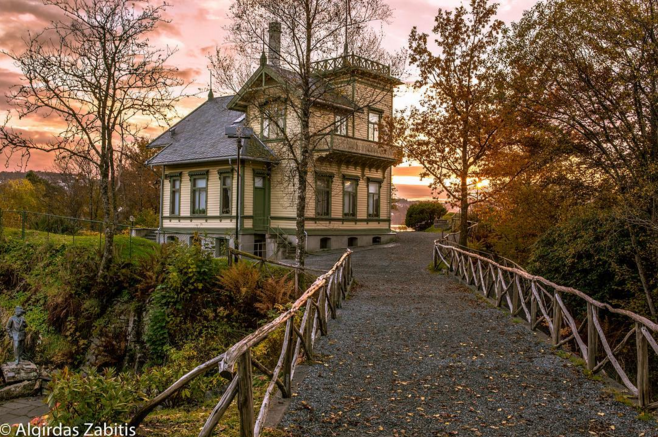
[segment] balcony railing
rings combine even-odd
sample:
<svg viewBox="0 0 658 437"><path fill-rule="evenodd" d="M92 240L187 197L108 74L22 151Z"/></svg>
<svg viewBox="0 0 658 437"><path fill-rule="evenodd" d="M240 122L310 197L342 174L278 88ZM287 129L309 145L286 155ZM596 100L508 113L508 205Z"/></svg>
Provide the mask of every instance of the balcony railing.
<svg viewBox="0 0 658 437"><path fill-rule="evenodd" d="M316 73L323 73L336 71L347 68L354 67L380 75L386 76L390 76L390 66L385 65L380 63L354 54L318 61L313 63L312 67L312 71Z"/></svg>
<svg viewBox="0 0 658 437"><path fill-rule="evenodd" d="M385 144L352 137L343 136L333 133L326 139L327 147L318 147L317 152L334 152L350 154L382 159L387 160L394 160L398 159L399 151L397 147Z"/></svg>

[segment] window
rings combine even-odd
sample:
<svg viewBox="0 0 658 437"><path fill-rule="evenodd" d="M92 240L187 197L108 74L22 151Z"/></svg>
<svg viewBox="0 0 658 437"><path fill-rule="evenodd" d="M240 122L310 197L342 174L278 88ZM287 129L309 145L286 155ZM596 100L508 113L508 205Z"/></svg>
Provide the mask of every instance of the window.
<svg viewBox="0 0 658 437"><path fill-rule="evenodd" d="M207 210L207 176L197 176L191 178L192 190L192 215L205 215Z"/></svg>
<svg viewBox="0 0 658 437"><path fill-rule="evenodd" d="M351 179L345 179L343 189L343 216L348 217L356 217L357 209L356 210L357 192L357 180Z"/></svg>
<svg viewBox="0 0 658 437"><path fill-rule="evenodd" d="M253 253L257 256L262 258L266 256L266 239L265 235L255 235L254 238L254 249Z"/></svg>
<svg viewBox="0 0 658 437"><path fill-rule="evenodd" d="M217 238L215 244L215 257L229 256L228 255L229 240L225 238Z"/></svg>
<svg viewBox="0 0 658 437"><path fill-rule="evenodd" d="M358 237L349 237L348 240L348 247L357 247L358 245Z"/></svg>
<svg viewBox="0 0 658 437"><path fill-rule="evenodd" d="M332 180L330 176L316 176L316 217L331 217L331 204L330 206Z"/></svg>
<svg viewBox="0 0 658 437"><path fill-rule="evenodd" d="M324 250L325 249L331 249L331 238L327 237L324 237L320 239L320 249Z"/></svg>
<svg viewBox="0 0 658 437"><path fill-rule="evenodd" d="M376 181L369 181L368 186L368 217L380 217L380 191L381 183Z"/></svg>
<svg viewBox="0 0 658 437"><path fill-rule="evenodd" d="M231 215L232 188L232 175L229 173L220 173L221 194L220 197L220 215Z"/></svg>
<svg viewBox="0 0 658 437"><path fill-rule="evenodd" d="M262 176L255 176L254 181L254 187L257 188L264 188L264 177Z"/></svg>
<svg viewBox="0 0 658 437"><path fill-rule="evenodd" d="M274 139L281 138L282 134L285 129L285 112L284 107L280 104L271 104L261 108L262 120L261 118L262 126L262 139Z"/></svg>
<svg viewBox="0 0 658 437"><path fill-rule="evenodd" d="M180 202L181 198L180 194L181 184L181 179L178 177L174 178L170 178L170 215L180 215Z"/></svg>
<svg viewBox="0 0 658 437"><path fill-rule="evenodd" d="M368 140L378 142L379 140L379 130L381 122L381 113L377 112L369 111L368 116Z"/></svg>
<svg viewBox="0 0 658 437"><path fill-rule="evenodd" d="M346 136L347 134L347 118L339 115L335 113L334 122L334 131L336 134Z"/></svg>

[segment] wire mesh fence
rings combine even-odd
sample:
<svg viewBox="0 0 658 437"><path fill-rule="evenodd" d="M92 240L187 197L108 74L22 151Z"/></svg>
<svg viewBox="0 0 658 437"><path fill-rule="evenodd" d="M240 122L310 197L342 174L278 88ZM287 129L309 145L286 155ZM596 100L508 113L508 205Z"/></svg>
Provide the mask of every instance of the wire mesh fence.
<svg viewBox="0 0 658 437"><path fill-rule="evenodd" d="M97 247L99 251L103 250L106 241L104 221L78 218L38 212L19 210L0 209L0 237L38 243L46 243L78 245L90 247ZM124 224L114 224L115 238L114 242L116 250L126 254L130 260L133 256L133 226Z"/></svg>

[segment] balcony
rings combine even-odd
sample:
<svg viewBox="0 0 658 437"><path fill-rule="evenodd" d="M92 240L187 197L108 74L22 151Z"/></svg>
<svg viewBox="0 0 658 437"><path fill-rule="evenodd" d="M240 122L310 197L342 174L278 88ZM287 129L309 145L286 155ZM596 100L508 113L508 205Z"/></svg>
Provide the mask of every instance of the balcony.
<svg viewBox="0 0 658 437"><path fill-rule="evenodd" d="M388 78L391 78L390 66L385 65L375 61L367 59L357 55L351 54L352 55L343 56L319 61L312 63L312 72L319 74L328 74L350 69L357 69Z"/></svg>
<svg viewBox="0 0 658 437"><path fill-rule="evenodd" d="M321 159L326 161L341 162L351 165L363 165L369 167L380 167L385 168L395 163L400 157L400 151L397 147L381 143L374 142L356 138L343 136L333 133L325 138L325 142L326 146L319 146L315 151L321 154Z"/></svg>

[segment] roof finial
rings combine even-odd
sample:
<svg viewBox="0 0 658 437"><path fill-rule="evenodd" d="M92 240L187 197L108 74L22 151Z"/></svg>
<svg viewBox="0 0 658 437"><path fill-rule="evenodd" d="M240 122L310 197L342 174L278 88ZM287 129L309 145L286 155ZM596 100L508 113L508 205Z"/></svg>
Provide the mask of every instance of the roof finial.
<svg viewBox="0 0 658 437"><path fill-rule="evenodd" d="M344 56L347 57L349 52L348 47L348 33L349 11L349 0L345 0L345 31L344 52Z"/></svg>
<svg viewBox="0 0 658 437"><path fill-rule="evenodd" d="M214 96L212 88L212 70L209 69L209 78L210 76L209 84L209 88L208 99L209 101L214 99Z"/></svg>
<svg viewBox="0 0 658 437"><path fill-rule="evenodd" d="M265 33L263 28L262 35L262 52L260 58L260 64L261 66L265 66L267 63L267 58L265 52Z"/></svg>

